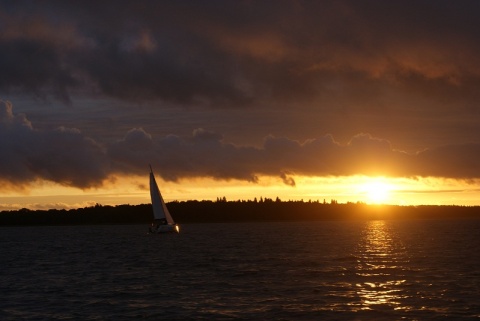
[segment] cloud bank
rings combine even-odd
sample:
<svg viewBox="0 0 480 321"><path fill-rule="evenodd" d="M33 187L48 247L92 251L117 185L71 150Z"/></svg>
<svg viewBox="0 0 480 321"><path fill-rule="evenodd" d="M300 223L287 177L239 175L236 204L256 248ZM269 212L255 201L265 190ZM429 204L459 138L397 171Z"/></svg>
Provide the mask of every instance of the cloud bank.
<svg viewBox="0 0 480 321"><path fill-rule="evenodd" d="M256 183L262 175L280 177L286 185L295 186L295 175L317 176L382 175L397 177L409 177L428 176L467 179L480 178L480 169L476 161L480 155L480 144L447 145L414 153L408 153L393 149L389 141L366 134L359 134L353 137L348 144L340 144L330 135L301 142L284 137L267 136L260 147L238 145L225 141L220 134L203 129L197 129L190 136L182 137L173 134L161 137L154 137L141 128L131 129L121 138L112 143L102 143L86 136L76 129L63 127L53 130L37 130L24 114L14 114L11 102L0 101L0 180L5 188L27 186L35 180L45 180L82 189L100 186L107 180L117 175L146 175L149 162L155 169L157 174L166 180L175 181L183 178L206 177L221 180L237 179Z"/></svg>
<svg viewBox="0 0 480 321"><path fill-rule="evenodd" d="M234 107L263 103L281 104L295 102L354 104L360 108L382 98L394 102L399 95L441 103L454 100L460 101L465 109L479 101L480 67L480 22L478 15L480 4L472 0L453 3L449 1L320 1L282 0L273 2L225 1L143 1L134 2L102 1L67 2L63 1L0 1L0 71L0 91L28 93L45 98L52 95L58 100L69 102L72 94L104 95L133 101L156 100L192 106L207 105L218 107Z"/></svg>
<svg viewBox="0 0 480 321"><path fill-rule="evenodd" d="M35 129L24 114L14 115L11 103L0 100L0 180L13 185L24 185L39 179L51 181L64 185L85 188L98 186L108 174L108 160L105 156L104 148L92 139L84 136L80 131L63 127L50 131L40 131Z"/></svg>

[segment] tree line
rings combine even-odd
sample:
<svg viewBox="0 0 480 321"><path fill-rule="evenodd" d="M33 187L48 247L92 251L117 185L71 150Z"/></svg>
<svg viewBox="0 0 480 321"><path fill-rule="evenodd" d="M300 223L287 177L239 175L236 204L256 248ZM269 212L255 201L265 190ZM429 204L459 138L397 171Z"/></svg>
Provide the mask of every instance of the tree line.
<svg viewBox="0 0 480 321"><path fill-rule="evenodd" d="M178 201L169 202L167 206L175 220L179 223L242 222L336 220L369 219L424 219L447 218L480 218L480 206L436 206L428 205L420 206L368 205L364 203L352 203L340 204L336 201L282 201L278 198L276 199L262 198L258 200L246 200L228 201L223 197L213 201L204 200ZM153 214L151 204L131 205L122 205L114 206L97 204L94 206L69 210L61 209L39 210L30 210L25 208L18 210L0 212L0 226L25 225L79 225L120 224L150 224L153 218Z"/></svg>

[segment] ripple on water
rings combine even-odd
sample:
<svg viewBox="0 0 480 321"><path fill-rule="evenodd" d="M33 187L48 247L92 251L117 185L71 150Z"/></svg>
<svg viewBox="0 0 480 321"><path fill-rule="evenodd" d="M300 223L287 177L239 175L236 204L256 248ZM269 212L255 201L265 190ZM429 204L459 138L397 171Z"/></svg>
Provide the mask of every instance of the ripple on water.
<svg viewBox="0 0 480 321"><path fill-rule="evenodd" d="M187 320L310 320L314 319L331 320L345 319L366 320L418 319L431 320L442 318L465 320L478 318L480 311L479 244L480 221L382 221L234 224L186 224L179 235L146 235L144 226L46 227L2 228L0 233L2 265L0 288L0 320L80 319L85 320L107 319L124 320L150 319Z"/></svg>

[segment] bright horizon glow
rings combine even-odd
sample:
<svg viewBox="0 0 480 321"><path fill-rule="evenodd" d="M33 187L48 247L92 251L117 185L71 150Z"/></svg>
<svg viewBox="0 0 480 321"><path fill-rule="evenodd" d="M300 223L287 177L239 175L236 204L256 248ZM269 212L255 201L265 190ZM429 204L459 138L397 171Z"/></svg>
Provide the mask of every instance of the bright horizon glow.
<svg viewBox="0 0 480 321"><path fill-rule="evenodd" d="M367 198L369 202L377 204L386 203L390 200L390 192L392 189L392 185L386 182L386 178L373 178L368 181L361 186L361 192L365 193Z"/></svg>
<svg viewBox="0 0 480 321"><path fill-rule="evenodd" d="M221 181L203 178L193 179L183 179L177 182L166 182L156 176L162 195L166 201L207 200L215 200L220 197L225 197L228 201L261 199L261 197L274 199L278 197L283 201L298 200L330 203L333 199L339 203L356 202L371 204L412 205L480 205L480 181L467 181L451 179L429 178L397 178L360 176L338 177L317 177L295 176L296 187L285 185L280 178L261 176L258 184L237 180ZM102 205L143 204L149 203L148 174L144 176L115 177L114 183L108 183L101 188L85 190L44 182L33 185L28 193L3 191L0 200L0 210L14 210L23 208L36 209L68 209L92 206L98 203Z"/></svg>

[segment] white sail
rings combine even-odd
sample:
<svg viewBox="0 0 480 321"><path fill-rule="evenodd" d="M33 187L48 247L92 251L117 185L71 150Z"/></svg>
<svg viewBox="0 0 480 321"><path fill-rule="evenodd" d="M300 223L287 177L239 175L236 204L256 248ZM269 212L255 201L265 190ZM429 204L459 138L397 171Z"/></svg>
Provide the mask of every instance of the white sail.
<svg viewBox="0 0 480 321"><path fill-rule="evenodd" d="M167 208L165 203L163 199L157 184L152 169L150 175L150 191L151 199L153 210L155 220L160 220L165 219L168 225L174 225L175 223Z"/></svg>

